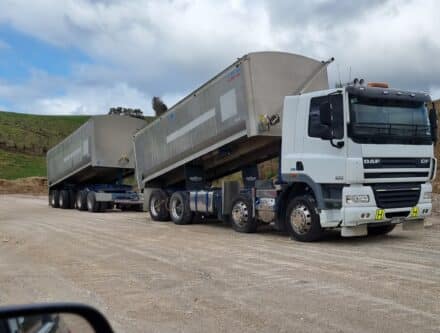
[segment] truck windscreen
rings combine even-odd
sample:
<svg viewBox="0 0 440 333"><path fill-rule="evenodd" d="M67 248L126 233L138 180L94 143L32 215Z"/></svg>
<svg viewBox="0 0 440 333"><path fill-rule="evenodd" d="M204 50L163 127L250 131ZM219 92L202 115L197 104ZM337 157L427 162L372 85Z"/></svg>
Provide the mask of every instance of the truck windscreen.
<svg viewBox="0 0 440 333"><path fill-rule="evenodd" d="M428 111L424 102L407 100L382 99L356 96L350 96L350 118L349 135L355 142L362 143L415 144L431 144L432 140L428 116Z"/></svg>

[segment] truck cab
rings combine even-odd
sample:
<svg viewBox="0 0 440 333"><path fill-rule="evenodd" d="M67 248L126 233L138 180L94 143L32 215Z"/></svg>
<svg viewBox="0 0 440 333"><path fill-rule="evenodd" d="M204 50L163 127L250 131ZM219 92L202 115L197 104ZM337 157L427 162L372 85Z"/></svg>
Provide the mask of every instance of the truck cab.
<svg viewBox="0 0 440 333"><path fill-rule="evenodd" d="M307 238L313 221L309 215L318 214L321 228L341 228L342 236L356 236L371 233L385 233L391 231L397 223L420 223L431 213L432 181L435 177L436 161L433 148L436 140L436 122L435 113L428 110L427 103L432 101L427 94L391 89L385 84L361 84L357 82L344 87L285 97L282 125L281 177L287 189L303 184L312 199L287 210L287 227L295 236Z"/></svg>

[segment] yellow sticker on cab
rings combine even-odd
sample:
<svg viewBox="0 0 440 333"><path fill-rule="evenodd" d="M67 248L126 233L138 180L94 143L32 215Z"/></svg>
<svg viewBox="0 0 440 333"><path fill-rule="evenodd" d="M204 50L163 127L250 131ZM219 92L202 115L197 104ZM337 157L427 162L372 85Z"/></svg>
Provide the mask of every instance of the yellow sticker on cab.
<svg viewBox="0 0 440 333"><path fill-rule="evenodd" d="M375 220L380 220L384 219L385 215L385 211L382 209L377 209L376 212L375 216Z"/></svg>
<svg viewBox="0 0 440 333"><path fill-rule="evenodd" d="M419 214L419 208L417 207L412 207L411 212L411 217L417 217Z"/></svg>

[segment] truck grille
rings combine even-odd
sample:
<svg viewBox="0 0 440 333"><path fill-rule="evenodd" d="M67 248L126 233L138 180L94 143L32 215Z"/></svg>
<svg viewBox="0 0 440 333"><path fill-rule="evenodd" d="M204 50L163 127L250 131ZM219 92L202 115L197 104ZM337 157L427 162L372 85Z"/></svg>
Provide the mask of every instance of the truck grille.
<svg viewBox="0 0 440 333"><path fill-rule="evenodd" d="M420 195L421 188L420 184L416 183L405 183L401 184L381 184L373 185L373 189L376 202L377 206L384 209L389 208L395 208L412 207L416 205L419 199Z"/></svg>
<svg viewBox="0 0 440 333"><path fill-rule="evenodd" d="M365 169L371 169L392 168L429 168L431 159L429 157L423 158L386 158L372 157L370 158L363 158L363 164Z"/></svg>

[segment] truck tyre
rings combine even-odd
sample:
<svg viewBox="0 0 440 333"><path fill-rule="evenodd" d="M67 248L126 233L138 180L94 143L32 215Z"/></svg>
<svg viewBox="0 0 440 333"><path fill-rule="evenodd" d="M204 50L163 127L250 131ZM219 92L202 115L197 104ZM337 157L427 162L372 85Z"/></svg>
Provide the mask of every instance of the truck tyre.
<svg viewBox="0 0 440 333"><path fill-rule="evenodd" d="M392 225L373 226L369 226L367 227L369 236L370 235L383 235L387 234L392 231L395 227L397 225L393 224L390 224Z"/></svg>
<svg viewBox="0 0 440 333"><path fill-rule="evenodd" d="M89 191L87 195L87 210L90 212L98 212L99 210L99 204L96 200L95 192L93 191Z"/></svg>
<svg viewBox="0 0 440 333"><path fill-rule="evenodd" d="M183 192L174 192L171 197L169 206L170 208L170 215L173 222L178 225L183 225L191 223L193 217L193 213L190 209L189 200L187 193Z"/></svg>
<svg viewBox="0 0 440 333"><path fill-rule="evenodd" d="M59 207L63 209L69 209L70 207L70 202L69 191L65 190L61 190L59 194Z"/></svg>
<svg viewBox="0 0 440 333"><path fill-rule="evenodd" d="M59 194L58 190L50 190L49 195L50 206L54 208L58 208Z"/></svg>
<svg viewBox="0 0 440 333"><path fill-rule="evenodd" d="M168 221L170 218L168 208L167 209L168 203L168 196L166 192L162 190L155 190L150 194L149 205L149 211L151 219L155 221Z"/></svg>
<svg viewBox="0 0 440 333"><path fill-rule="evenodd" d="M83 191L78 191L76 197L76 207L78 210L83 211L87 210L87 192Z"/></svg>
<svg viewBox="0 0 440 333"><path fill-rule="evenodd" d="M323 231L320 224L320 220L315 199L309 195L293 198L287 207L285 222L286 228L291 237L299 241L306 242L317 241L322 237Z"/></svg>
<svg viewBox="0 0 440 333"><path fill-rule="evenodd" d="M256 232L257 228L257 221L252 215L252 203L250 199L245 196L240 195L235 198L232 203L232 208L229 220L232 227L235 231L243 233L251 233Z"/></svg>
<svg viewBox="0 0 440 333"><path fill-rule="evenodd" d="M69 209L74 209L75 207L76 199L76 195L75 191L70 189L69 191L68 189L69 199Z"/></svg>

